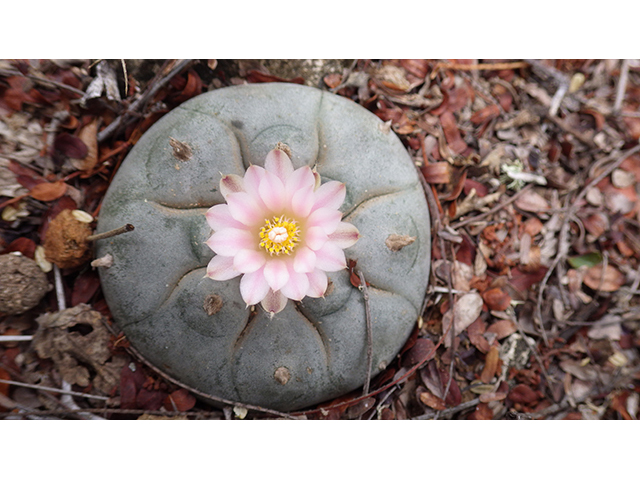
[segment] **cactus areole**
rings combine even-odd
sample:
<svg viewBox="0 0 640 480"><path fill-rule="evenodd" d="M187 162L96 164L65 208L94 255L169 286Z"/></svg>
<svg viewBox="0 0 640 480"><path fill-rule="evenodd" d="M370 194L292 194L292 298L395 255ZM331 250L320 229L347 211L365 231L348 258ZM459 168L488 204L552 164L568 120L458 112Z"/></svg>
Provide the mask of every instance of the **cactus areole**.
<svg viewBox="0 0 640 480"><path fill-rule="evenodd" d="M105 232L131 222L134 232L97 241L96 256L113 255L113 266L100 269L103 291L114 318L132 344L159 369L195 389L217 397L283 411L299 410L341 396L363 385L367 375L367 330L363 294L352 285L346 263L352 259L367 280L372 338L372 377L384 369L396 356L416 324L427 287L430 255L430 228L426 199L412 161L399 139L377 117L352 101L314 88L288 84L263 84L229 87L204 94L186 102L162 118L136 144L114 178L102 205L97 232ZM385 243L392 236L416 239L397 249Z"/></svg>

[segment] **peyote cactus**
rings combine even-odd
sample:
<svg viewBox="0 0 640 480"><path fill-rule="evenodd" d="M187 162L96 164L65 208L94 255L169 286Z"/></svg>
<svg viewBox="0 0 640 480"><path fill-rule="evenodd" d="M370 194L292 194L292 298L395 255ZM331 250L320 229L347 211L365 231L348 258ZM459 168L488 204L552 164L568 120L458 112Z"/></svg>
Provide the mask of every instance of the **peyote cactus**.
<svg viewBox="0 0 640 480"><path fill-rule="evenodd" d="M99 233L130 223L136 226L132 233L97 241L97 256L113 255L113 266L100 270L103 290L113 316L134 346L154 364L181 381L211 395L285 411L297 410L338 396L361 386L366 379L367 339L363 296L351 283L348 269L327 268L326 293L321 298L320 286L297 292L294 283L283 290L285 303L247 308L246 296L241 295L241 275L217 281L207 277L207 266L215 255L206 243L213 236L205 215L212 206L224 204L229 192L220 192L221 179L243 177L250 165L264 166L268 153L280 142L289 146L293 168L313 167L318 183L340 182L347 186L342 211L342 231L351 236L350 242L339 242L348 259L356 260L368 283L373 343L373 376L385 368L404 344L417 320L428 282L430 251L429 219L424 194L415 169L401 142L377 117L351 101L317 89L289 84L265 84L230 87L198 96L163 117L138 142L118 171L104 200L98 224ZM415 241L399 249L386 242L393 235L415 236ZM261 221L274 230L272 241L280 242L280 220L273 217ZM257 228L257 245L270 232ZM299 225L287 218L286 228ZM273 280L271 292L283 282ZM287 249L298 249L295 240Z"/></svg>

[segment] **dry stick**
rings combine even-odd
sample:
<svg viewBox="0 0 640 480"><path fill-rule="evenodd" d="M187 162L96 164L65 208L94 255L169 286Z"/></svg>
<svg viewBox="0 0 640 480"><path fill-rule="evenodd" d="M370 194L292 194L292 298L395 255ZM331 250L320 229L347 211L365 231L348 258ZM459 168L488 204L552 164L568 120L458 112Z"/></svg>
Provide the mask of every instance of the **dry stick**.
<svg viewBox="0 0 640 480"><path fill-rule="evenodd" d="M34 75L28 74L24 74L18 70L8 69L0 69L0 76L17 76L24 77L39 83L55 86L55 87L69 91L80 96L84 95L83 91L62 83L47 78L39 77Z"/></svg>
<svg viewBox="0 0 640 480"><path fill-rule="evenodd" d="M460 64L455 64L444 62L437 63L429 77L433 80L437 74L441 69L470 71L475 70L509 70L530 67L527 61L519 61L517 62L511 62L488 64L476 64L472 65Z"/></svg>
<svg viewBox="0 0 640 480"><path fill-rule="evenodd" d="M622 63L619 80L617 85L616 96L613 108L613 114L619 114L621 109L625 94L628 79L629 65L629 59L623 59Z"/></svg>
<svg viewBox="0 0 640 480"><path fill-rule="evenodd" d="M369 392L371 376L373 355L372 348L372 331L368 289L362 270L358 272L360 280L360 284L359 288L362 293L364 301L367 341L367 369L366 380L363 389L363 395L366 396Z"/></svg>
<svg viewBox="0 0 640 480"><path fill-rule="evenodd" d="M413 420L438 419L440 415L446 416L454 414L475 406L479 404L480 402L479 398L477 398L472 400L444 410L433 412L429 412L419 416L413 417L410 419Z"/></svg>
<svg viewBox="0 0 640 480"><path fill-rule="evenodd" d="M178 416L201 417L208 417L220 415L218 411L187 412L160 410L128 409L112 408L83 408L74 412L60 409L56 410L33 410L22 412L0 412L0 418L11 416L27 416L37 414L41 416L74 415L78 413L100 413L105 414L140 415L145 414L163 416Z"/></svg>
<svg viewBox="0 0 640 480"><path fill-rule="evenodd" d="M140 97L121 115L104 129L97 134L98 142L102 142L108 138L116 132L118 128L125 125L133 115L132 113L142 108L147 101L151 98L174 77L187 67L194 60L182 60L164 77L151 87Z"/></svg>
<svg viewBox="0 0 640 480"><path fill-rule="evenodd" d="M0 343L5 342L15 342L26 341L30 341L34 338L33 337L32 335L2 335L4 336L0 336Z"/></svg>
<svg viewBox="0 0 640 480"><path fill-rule="evenodd" d="M449 378L443 395L441 400L446 401L452 382L455 359L456 347L455 339L456 335L455 330L455 308L456 304L454 300L452 276L452 268L449 269L447 280L449 291L449 301L451 312L450 334L451 336L451 353L449 373ZM443 257L447 260L444 248L444 240L439 236L440 243L440 247ZM453 254L453 248L450 244L452 257L451 266L456 257ZM437 411L433 419L439 419L439 414Z"/></svg>
<svg viewBox="0 0 640 480"><path fill-rule="evenodd" d="M115 236L132 231L136 228L131 224L127 224L122 227L102 233L98 234L89 235L86 239L88 241L96 241Z"/></svg>
<svg viewBox="0 0 640 480"><path fill-rule="evenodd" d="M497 205L486 212L480 214L462 221L457 222L451 225L451 228L456 229L466 225L480 220L502 209L508 205L516 200L516 199L534 186L533 184L529 184L523 188L510 197L505 201Z"/></svg>
<svg viewBox="0 0 640 480"><path fill-rule="evenodd" d="M70 392L60 389L49 387L20 382L10 380L6 380L0 379L0 383L34 389L56 393L61 393L66 395L70 395L82 397L106 401L109 400L109 397L98 396L74 391Z"/></svg>

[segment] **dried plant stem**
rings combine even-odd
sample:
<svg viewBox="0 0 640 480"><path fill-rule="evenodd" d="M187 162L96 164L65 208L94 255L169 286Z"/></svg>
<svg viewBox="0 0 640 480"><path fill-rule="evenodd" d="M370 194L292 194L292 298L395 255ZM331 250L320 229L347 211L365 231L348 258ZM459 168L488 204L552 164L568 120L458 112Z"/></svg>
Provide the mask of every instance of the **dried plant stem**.
<svg viewBox="0 0 640 480"><path fill-rule="evenodd" d="M373 352L372 339L372 330L368 288L362 271L358 272L360 280L360 284L359 288L362 292L363 298L364 300L367 341L367 347L366 351L367 359L367 367L366 380L363 389L363 395L366 396L369 392L372 369Z"/></svg>
<svg viewBox="0 0 640 480"><path fill-rule="evenodd" d="M411 418L412 420L416 420L437 419L441 416L447 416L455 414L470 408L474 407L480 403L479 397L472 400L450 408L443 410L433 412L429 412L419 416Z"/></svg>
<svg viewBox="0 0 640 480"><path fill-rule="evenodd" d="M67 395L78 396L80 397L106 401L109 400L109 397L105 397L77 392L69 392L65 390L55 388L36 385L20 382L0 379L0 383L34 389L50 392L57 393L61 393Z"/></svg>
<svg viewBox="0 0 640 480"><path fill-rule="evenodd" d="M30 341L34 338L33 337L32 335L2 335L4 336L0 336L0 343L7 342L13 342Z"/></svg>
<svg viewBox="0 0 640 480"><path fill-rule="evenodd" d="M525 61L520 61L514 62L476 64L469 65L465 64L454 64L446 62L441 62L437 63L432 72L429 78L434 79L438 72L443 69L452 70L461 70L465 71L480 70L509 70L529 67L529 63Z"/></svg>
<svg viewBox="0 0 640 480"><path fill-rule="evenodd" d="M147 91L134 102L133 102L128 110L118 117L104 129L98 133L97 138L100 143L107 139L117 131L121 127L126 126L129 120L135 116L135 112L142 109L145 104L149 100L174 77L190 65L193 60L181 60L176 64L168 74L147 89Z"/></svg>
<svg viewBox="0 0 640 480"><path fill-rule="evenodd" d="M0 69L0 76L10 77L11 76L18 76L22 77L27 78L37 83L54 86L58 88L63 89L83 97L84 92L69 85L64 84L47 78L29 74L24 74L16 69Z"/></svg>
<svg viewBox="0 0 640 480"><path fill-rule="evenodd" d="M617 85L615 103L614 101L613 112L615 114L619 114L621 110L626 90L627 83L628 79L629 67L629 60L625 58L622 62L619 80Z"/></svg>
<svg viewBox="0 0 640 480"><path fill-rule="evenodd" d="M508 205L513 202L520 196L532 188L533 188L534 184L529 184L503 202L497 205L486 212L480 214L469 218L462 221L457 222L451 225L451 229L452 228L456 229L466 225L480 220L502 209Z"/></svg>
<svg viewBox="0 0 640 480"><path fill-rule="evenodd" d="M87 241L96 241L108 238L115 236L132 231L136 228L131 224L127 224L123 226L116 229L105 232L104 233L91 235L86 238Z"/></svg>

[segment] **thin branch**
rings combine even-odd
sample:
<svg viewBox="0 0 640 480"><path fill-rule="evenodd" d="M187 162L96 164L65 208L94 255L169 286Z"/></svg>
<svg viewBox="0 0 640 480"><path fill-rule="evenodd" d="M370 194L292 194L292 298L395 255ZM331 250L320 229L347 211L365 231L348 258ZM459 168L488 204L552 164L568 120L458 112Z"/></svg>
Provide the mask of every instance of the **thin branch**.
<svg viewBox="0 0 640 480"><path fill-rule="evenodd" d="M618 80L616 92L616 96L613 108L613 114L619 114L621 110L626 90L628 80L629 66L629 59L623 59L622 62L619 80Z"/></svg>
<svg viewBox="0 0 640 480"><path fill-rule="evenodd" d="M54 86L58 88L63 89L83 97L84 92L71 86L50 79L29 74L24 74L18 70L10 69L0 69L0 76L6 76L4 77L14 76L18 76L26 78L35 82L47 85Z"/></svg>
<svg viewBox="0 0 640 480"><path fill-rule="evenodd" d="M135 101L131 105L123 114L118 117L104 129L98 133L97 138L100 143L107 139L117 131L120 127L124 127L135 116L134 112L141 110L146 103L150 99L174 77L180 73L194 61L192 60L180 60L169 73L153 85L141 96Z"/></svg>
<svg viewBox="0 0 640 480"><path fill-rule="evenodd" d="M533 188L534 184L528 184L523 188L510 197L505 201L495 206L486 212L455 223L451 225L451 228L456 229L466 225L480 220L504 208L508 205L512 203L520 196L532 188Z"/></svg>
<svg viewBox="0 0 640 480"><path fill-rule="evenodd" d="M371 315L370 311L368 290L365 278L363 272L359 270L358 274L360 279L360 284L359 288L362 292L365 308L366 331L367 337L367 348L366 352L367 356L367 367L366 380L363 389L363 395L367 395L369 392L371 378L373 354L372 337Z"/></svg>
<svg viewBox="0 0 640 480"><path fill-rule="evenodd" d="M4 336L0 336L0 343L7 342L15 342L30 341L34 338L33 337L32 335L2 335Z"/></svg>
<svg viewBox="0 0 640 480"><path fill-rule="evenodd" d="M106 401L109 400L109 397L100 396L82 393L83 392L68 391L60 389L49 387L20 382L10 380L6 380L0 379L0 383L34 389L56 393L94 399Z"/></svg>
<svg viewBox="0 0 640 480"><path fill-rule="evenodd" d="M422 415L411 418L413 420L417 420L436 419L442 416L447 416L455 414L470 408L474 407L480 403L479 397L472 400L450 408L443 410L432 412L428 412Z"/></svg>

